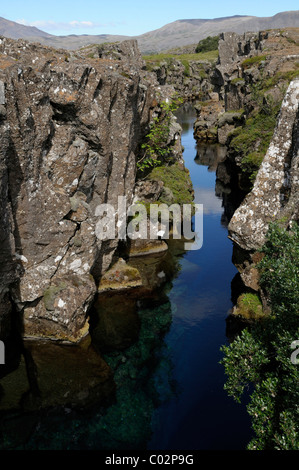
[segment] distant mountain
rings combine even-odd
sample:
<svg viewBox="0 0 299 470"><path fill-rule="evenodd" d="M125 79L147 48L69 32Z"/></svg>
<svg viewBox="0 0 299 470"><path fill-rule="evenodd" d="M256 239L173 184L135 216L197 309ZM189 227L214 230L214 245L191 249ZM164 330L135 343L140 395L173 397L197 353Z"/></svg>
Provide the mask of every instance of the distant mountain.
<svg viewBox="0 0 299 470"><path fill-rule="evenodd" d="M26 26L0 17L0 35L14 39L18 39L22 38L32 42L39 42L45 45L52 46L57 48L72 49L76 49L88 44L119 41L130 38L128 36L118 35L110 35L106 34L98 35L78 35L58 36L49 34L35 27Z"/></svg>
<svg viewBox="0 0 299 470"><path fill-rule="evenodd" d="M196 43L200 40L208 36L213 36L223 32L232 32L241 33L249 31L255 32L260 30L281 28L288 27L299 27L299 10L279 13L271 17L242 16L238 15L229 17L210 19L186 19L180 20L167 24L161 28L135 37L128 36L104 34L100 35L79 35L57 36L46 33L34 27L26 26L1 18L0 19L0 35L16 39L22 38L58 48L75 49L84 46L88 44L119 41L126 39L134 38L138 40L139 46L143 53L157 52Z"/></svg>
<svg viewBox="0 0 299 470"><path fill-rule="evenodd" d="M161 28L154 31L149 32L137 37L140 49L145 53L153 51L154 52L165 50L197 43L200 40L208 36L215 36L222 32L231 32L242 33L250 31L256 32L262 30L289 27L299 27L299 10L293 11L280 13L272 17L236 16L204 20L190 19L180 20L167 24Z"/></svg>
<svg viewBox="0 0 299 470"><path fill-rule="evenodd" d="M26 26L0 17L0 35L14 39L24 38L25 39L29 39L27 38L39 40L41 38L49 38L49 39L53 36L35 27Z"/></svg>

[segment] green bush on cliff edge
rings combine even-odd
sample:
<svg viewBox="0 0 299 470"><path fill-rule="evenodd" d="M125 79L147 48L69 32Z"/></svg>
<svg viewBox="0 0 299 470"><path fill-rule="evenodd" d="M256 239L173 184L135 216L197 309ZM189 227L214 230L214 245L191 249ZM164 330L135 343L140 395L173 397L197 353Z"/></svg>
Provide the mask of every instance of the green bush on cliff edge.
<svg viewBox="0 0 299 470"><path fill-rule="evenodd" d="M250 384L254 386L247 409L252 419L252 426L255 436L249 444L247 449L254 450L299 450L299 365L292 360L292 343L299 339L298 319L299 315L299 226L294 222L291 230L286 230L277 223L270 226L267 240L262 249L264 256L258 266L261 274L260 284L269 298L271 310L271 314L247 327L230 345L221 348L224 354L222 362L228 378L224 388L239 402L244 391Z"/></svg>
<svg viewBox="0 0 299 470"><path fill-rule="evenodd" d="M156 116L153 120L150 130L141 146L143 153L142 157L137 160L137 169L140 173L153 167L161 165L171 156L172 150L171 146L168 143L171 121L173 116L173 113L183 101L179 98L168 101L162 101L159 105L161 111L160 115Z"/></svg>

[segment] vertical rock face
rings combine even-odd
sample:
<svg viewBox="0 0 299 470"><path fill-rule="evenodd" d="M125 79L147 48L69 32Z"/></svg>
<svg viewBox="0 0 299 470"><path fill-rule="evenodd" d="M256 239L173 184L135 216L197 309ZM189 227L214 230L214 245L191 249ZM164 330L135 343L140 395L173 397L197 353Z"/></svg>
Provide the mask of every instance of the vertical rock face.
<svg viewBox="0 0 299 470"><path fill-rule="evenodd" d="M213 71L214 67L213 63L202 61L186 61L173 58L170 62L161 61L161 63L152 68L153 72L156 74L158 82L162 85L167 84L173 86L179 95L186 100L193 100L202 95L207 95L211 90L211 86L209 78Z"/></svg>
<svg viewBox="0 0 299 470"><path fill-rule="evenodd" d="M265 80L269 80L267 84L267 91L272 95L274 99L280 97L281 90L277 87L272 89L271 80L280 73L281 78L289 72L296 70L298 61L298 28L287 28L283 30L261 31L257 33L250 32L239 35L235 33L224 33L220 35L219 46L219 59L215 69L213 80L214 85L225 105L225 111L235 111L245 107L247 112L251 110L251 95L253 92L252 86L259 85ZM273 85L276 83L273 79Z"/></svg>
<svg viewBox="0 0 299 470"><path fill-rule="evenodd" d="M127 41L117 48L116 55L110 57L112 51L90 58L86 52L70 53L3 38L0 44L0 258L0 334L5 335L9 326L9 309L12 302L23 315L24 336L37 335L72 340L80 340L86 328L86 313L96 290L93 273L100 275L108 268L117 242L101 242L95 235L96 208L99 204L108 202L117 207L117 196L124 195L131 201L135 179L135 153L157 102L153 84L141 70L142 60L135 41Z"/></svg>
<svg viewBox="0 0 299 470"><path fill-rule="evenodd" d="M299 129L298 125L299 111L299 80L294 80L290 84L282 104L276 128L271 143L257 175L252 191L248 194L244 201L236 211L229 225L230 237L242 248L246 250L255 250L263 245L270 221L281 219L288 225L293 220L299 220Z"/></svg>

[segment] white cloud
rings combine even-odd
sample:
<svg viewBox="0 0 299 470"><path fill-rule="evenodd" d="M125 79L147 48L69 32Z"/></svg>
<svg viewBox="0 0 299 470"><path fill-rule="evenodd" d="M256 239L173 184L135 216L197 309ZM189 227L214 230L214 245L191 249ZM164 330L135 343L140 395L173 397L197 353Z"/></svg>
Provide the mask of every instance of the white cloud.
<svg viewBox="0 0 299 470"><path fill-rule="evenodd" d="M218 214L222 214L224 209L223 208L222 200L215 195L215 190L211 188L195 188L194 193L195 191L195 202L199 204L203 204L204 214L211 214L215 215Z"/></svg>
<svg viewBox="0 0 299 470"><path fill-rule="evenodd" d="M89 21L79 21L75 20L68 22L60 22L39 20L37 21L28 21L24 19L19 19L15 22L27 26L33 26L43 30L51 31L62 30L87 29L85 28L91 29L107 27L116 27L121 23L108 22L110 23L101 23Z"/></svg>

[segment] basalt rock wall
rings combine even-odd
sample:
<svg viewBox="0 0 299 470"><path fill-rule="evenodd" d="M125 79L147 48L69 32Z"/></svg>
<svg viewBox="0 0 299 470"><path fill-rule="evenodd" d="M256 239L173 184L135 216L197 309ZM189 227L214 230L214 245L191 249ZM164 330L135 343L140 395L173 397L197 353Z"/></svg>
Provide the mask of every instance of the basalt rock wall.
<svg viewBox="0 0 299 470"><path fill-rule="evenodd" d="M241 205L236 211L229 225L230 236L237 245L246 250L256 250L264 244L270 221L283 220L286 227L290 226L293 220L297 221L299 217L299 129L298 125L299 111L299 80L294 80L290 84L282 104L273 138L258 172L253 188Z"/></svg>
<svg viewBox="0 0 299 470"><path fill-rule="evenodd" d="M174 56L169 62L163 61L152 69L155 74L160 85L168 85L173 86L178 95L186 101L193 101L196 99L204 97L208 97L213 87L210 80L210 76L212 75L214 68L214 64L202 61L186 61L177 59Z"/></svg>
<svg viewBox="0 0 299 470"><path fill-rule="evenodd" d="M165 98L166 87L156 96L157 83L152 74L146 74L136 41L127 41L117 45L116 50L91 54L89 48L76 52L59 51L35 44L1 38L0 43L0 255L0 332L2 338L8 335L11 327L11 309L20 317L23 336L42 336L77 341L87 332L87 313L96 291L95 277L99 278L108 268L117 245L117 240L103 242L96 237L96 206L109 202L117 208L118 196L127 196L129 204L132 199L135 181L137 149L148 128L159 99Z"/></svg>

